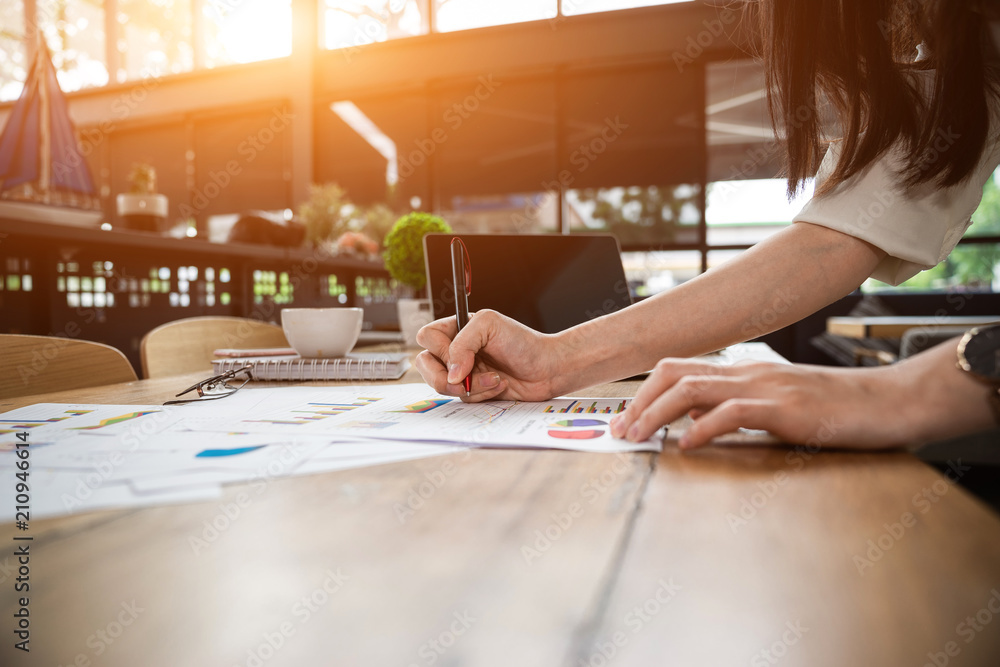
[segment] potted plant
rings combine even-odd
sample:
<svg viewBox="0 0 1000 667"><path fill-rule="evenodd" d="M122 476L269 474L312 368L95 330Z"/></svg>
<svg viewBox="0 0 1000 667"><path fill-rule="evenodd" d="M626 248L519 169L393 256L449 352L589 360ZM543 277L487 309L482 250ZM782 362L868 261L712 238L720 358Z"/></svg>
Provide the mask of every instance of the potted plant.
<svg viewBox="0 0 1000 667"><path fill-rule="evenodd" d="M168 199L165 195L156 193L156 173L154 167L146 163L134 163L127 177L130 185L129 192L118 194L116 201L118 215L123 219L126 228L147 231L160 232L161 223L168 215Z"/></svg>
<svg viewBox="0 0 1000 667"><path fill-rule="evenodd" d="M335 183L309 185L309 199L299 207L298 216L301 223L305 225L306 241L312 245L318 247L337 239L340 235L349 230L350 224L355 208L346 195L345 190Z"/></svg>
<svg viewBox="0 0 1000 667"><path fill-rule="evenodd" d="M429 233L445 233L451 231L450 225L441 218L424 212L412 212L398 219L385 238L385 265L391 276L398 282L412 289L415 296L423 296L426 280L423 245L423 237ZM424 298L400 298L397 303L400 325L407 345L416 347L416 333L423 326L431 321L432 313L429 299Z"/></svg>
<svg viewBox="0 0 1000 667"><path fill-rule="evenodd" d="M378 243L362 232L352 231L345 232L337 239L336 246L338 253L352 255L366 259L371 259L376 257L379 248Z"/></svg>

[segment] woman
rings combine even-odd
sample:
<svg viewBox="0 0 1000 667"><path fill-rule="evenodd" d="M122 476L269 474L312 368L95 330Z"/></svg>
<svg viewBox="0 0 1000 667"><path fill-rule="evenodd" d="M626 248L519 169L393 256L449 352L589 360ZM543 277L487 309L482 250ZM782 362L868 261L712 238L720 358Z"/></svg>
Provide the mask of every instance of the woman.
<svg viewBox="0 0 1000 667"><path fill-rule="evenodd" d="M816 172L816 194L790 226L729 262L659 296L554 335L542 335L496 313L482 310L458 336L453 318L436 321L420 331L417 366L425 380L440 392L465 397L462 379L472 373L473 400L505 399L540 400L656 367L626 412L611 422L614 435L640 441L689 410L696 419L681 446L697 446L738 427L763 428L790 442L804 442L815 436L824 419L837 426L827 444L882 446L986 429L993 421L987 388L955 366L957 340L890 368L854 370L760 364L722 368L662 356L689 357L752 338L792 323L851 292L870 276L896 284L943 260L959 240L981 198L983 184L1000 162L996 54L991 28L997 3L978 0L763 0L758 2L772 122L786 138L789 194ZM822 152L819 124L821 101L836 110L841 139Z"/></svg>

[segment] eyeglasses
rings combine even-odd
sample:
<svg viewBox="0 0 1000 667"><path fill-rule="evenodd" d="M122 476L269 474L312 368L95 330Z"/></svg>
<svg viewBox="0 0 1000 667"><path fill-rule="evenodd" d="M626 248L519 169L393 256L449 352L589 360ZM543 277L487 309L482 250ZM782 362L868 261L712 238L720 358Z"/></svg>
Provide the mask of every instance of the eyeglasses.
<svg viewBox="0 0 1000 667"><path fill-rule="evenodd" d="M199 398L192 398L166 401L162 405L178 405L202 401L215 400L229 396L235 393L253 379L251 364L207 379L197 383L177 394L177 398L193 391L197 391ZM228 382L237 378L241 374L246 375L241 384L233 386Z"/></svg>

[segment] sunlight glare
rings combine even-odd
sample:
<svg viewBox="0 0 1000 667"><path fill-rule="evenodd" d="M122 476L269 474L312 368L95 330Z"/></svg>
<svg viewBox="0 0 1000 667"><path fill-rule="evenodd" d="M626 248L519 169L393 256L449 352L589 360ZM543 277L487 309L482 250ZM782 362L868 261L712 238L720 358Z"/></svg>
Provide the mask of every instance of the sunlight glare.
<svg viewBox="0 0 1000 667"><path fill-rule="evenodd" d="M219 25L218 41L232 62L245 63L289 56L291 52L292 21L291 0L248 0L237 5L223 17L217 18Z"/></svg>

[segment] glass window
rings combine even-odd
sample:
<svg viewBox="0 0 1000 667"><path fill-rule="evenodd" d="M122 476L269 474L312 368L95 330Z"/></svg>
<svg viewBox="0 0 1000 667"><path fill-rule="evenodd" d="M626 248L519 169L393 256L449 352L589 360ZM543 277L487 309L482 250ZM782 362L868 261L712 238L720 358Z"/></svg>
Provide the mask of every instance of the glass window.
<svg viewBox="0 0 1000 667"><path fill-rule="evenodd" d="M215 214L239 213L250 210L281 210L289 205L284 160L291 131L288 126L288 109L283 106L236 115L224 115L196 120L194 129L195 187L191 197L191 209L178 207L179 217L193 216L200 219Z"/></svg>
<svg viewBox="0 0 1000 667"><path fill-rule="evenodd" d="M612 68L574 73L565 77L561 90L564 113L560 178L568 188L597 188L697 183L704 177L705 161L704 138L697 121L701 84L701 70L690 68L681 73L673 65Z"/></svg>
<svg viewBox="0 0 1000 667"><path fill-rule="evenodd" d="M324 7L324 46L329 49L354 47L386 40L428 33L426 5L427 0L359 0L355 1L327 0Z"/></svg>
<svg viewBox="0 0 1000 667"><path fill-rule="evenodd" d="M555 130L556 114L555 90L550 79L515 80L484 75L475 79L449 85L435 95L436 108L430 119L428 134L418 143L408 147L409 160L415 164L424 152L433 165L439 205L446 206L456 197L558 191Z"/></svg>
<svg viewBox="0 0 1000 667"><path fill-rule="evenodd" d="M557 14L557 0L507 0L500 2L493 0L431 0L435 4L435 31L446 32L521 22L554 18Z"/></svg>
<svg viewBox="0 0 1000 667"><path fill-rule="evenodd" d="M699 251L650 251L646 252L622 252L622 260L632 297L647 297L673 288L697 276L701 271L701 256Z"/></svg>
<svg viewBox="0 0 1000 667"><path fill-rule="evenodd" d="M444 206L441 215L458 233L505 233L509 234L552 233L558 231L558 196L554 191L529 193L516 193L496 195L465 195L452 197Z"/></svg>
<svg viewBox="0 0 1000 667"><path fill-rule="evenodd" d="M207 67L267 60L291 55L292 29L291 0L245 0L238 2L231 0L204 0L202 8L205 34L205 63Z"/></svg>
<svg viewBox="0 0 1000 667"><path fill-rule="evenodd" d="M617 10L658 5L671 4L692 1L690 0L561 0L561 12L566 16L613 10Z"/></svg>
<svg viewBox="0 0 1000 667"><path fill-rule="evenodd" d="M867 292L896 291L1000 291L1000 243L991 242L961 242L951 253L945 261L932 268L920 273L896 287L869 278L862 286L862 290ZM972 216L973 222L963 237L971 241L985 237L1000 237L1000 189L997 182L1000 169L984 184L982 201Z"/></svg>
<svg viewBox="0 0 1000 667"><path fill-rule="evenodd" d="M681 244L698 244L698 223L701 217L698 206L699 188L695 185L677 185L673 186L641 186L579 189L567 191L566 199L570 230L574 232L609 232L615 234L623 248L650 247Z"/></svg>
<svg viewBox="0 0 1000 667"><path fill-rule="evenodd" d="M24 7L23 0L8 0L0 4L0 37L0 102L16 99L20 94L26 79L28 65L24 48Z"/></svg>
<svg viewBox="0 0 1000 667"><path fill-rule="evenodd" d="M786 197L786 181L782 179L761 179L757 180L738 180L709 183L706 204L707 242L708 246L729 245L753 245L790 224L792 219L812 196L813 186L811 182L790 202Z"/></svg>
<svg viewBox="0 0 1000 667"><path fill-rule="evenodd" d="M998 178L1000 178L1000 168L984 184L982 201L972 217L972 224L966 231L965 238L980 236L1000 236L1000 186L998 186Z"/></svg>
<svg viewBox="0 0 1000 667"><path fill-rule="evenodd" d="M953 291L960 292L987 291L1000 292L1000 244L992 243L962 244L955 248L945 261L930 269L922 272L895 287L873 279L867 280L862 286L862 291L867 293L890 292L908 292Z"/></svg>
<svg viewBox="0 0 1000 667"><path fill-rule="evenodd" d="M743 250L710 250L707 254L707 267L710 269L717 267L738 256L744 252Z"/></svg>
<svg viewBox="0 0 1000 667"><path fill-rule="evenodd" d="M190 71L193 65L191 0L159 0L152 2L145 0L119 0L118 22L122 25L122 36L117 42L121 67L116 76L119 81Z"/></svg>
<svg viewBox="0 0 1000 667"><path fill-rule="evenodd" d="M71 2L64 0L38 0L36 9L38 21L52 55L60 86L65 91L74 91L86 87L106 85L109 81L105 58L105 15L101 3Z"/></svg>
<svg viewBox="0 0 1000 667"><path fill-rule="evenodd" d="M317 108L314 120L315 167L314 180L318 183L336 183L345 189L351 201L366 205L387 201L391 195L393 207L403 207L413 199L419 200L417 207L428 208L430 200L429 183L429 162L437 153L442 130L428 132L426 95L398 94L386 96L337 101L324 108Z"/></svg>

